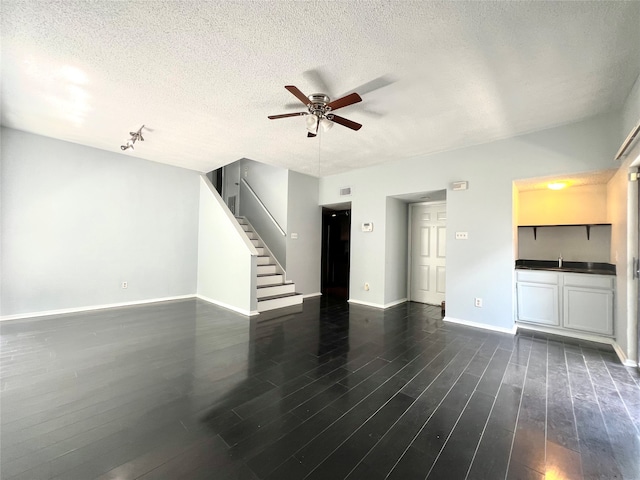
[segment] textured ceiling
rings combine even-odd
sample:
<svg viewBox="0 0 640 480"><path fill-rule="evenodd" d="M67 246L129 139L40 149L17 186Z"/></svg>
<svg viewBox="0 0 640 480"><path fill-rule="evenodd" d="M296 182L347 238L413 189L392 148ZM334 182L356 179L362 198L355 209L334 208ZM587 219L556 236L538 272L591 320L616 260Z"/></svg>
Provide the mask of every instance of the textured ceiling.
<svg viewBox="0 0 640 480"><path fill-rule="evenodd" d="M549 183L566 183L567 187L571 187L593 185L606 185L618 169L610 169L582 174L563 176L556 176L519 180L514 182L519 192L535 190L547 190Z"/></svg>
<svg viewBox="0 0 640 480"><path fill-rule="evenodd" d="M383 162L486 142L578 120L620 107L640 71L640 2L400 2L390 1L302 2L54 1L2 1L2 122L5 126L116 152L131 132L145 123L144 142L124 154L207 172L243 157L321 176ZM308 94L321 90L333 97L359 89L364 102L340 110L340 115L365 125L357 133L339 125L315 139L307 139L303 117L269 121L266 115L290 112L295 98L283 88L292 83Z"/></svg>

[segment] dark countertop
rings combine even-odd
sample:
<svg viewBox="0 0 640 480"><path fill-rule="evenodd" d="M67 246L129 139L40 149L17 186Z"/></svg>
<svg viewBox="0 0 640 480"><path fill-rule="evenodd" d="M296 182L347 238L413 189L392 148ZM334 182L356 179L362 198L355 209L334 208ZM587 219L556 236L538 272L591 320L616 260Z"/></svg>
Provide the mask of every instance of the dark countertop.
<svg viewBox="0 0 640 480"><path fill-rule="evenodd" d="M515 268L527 270L541 270L591 274L610 275L616 275L616 266L608 263L592 262L581 262L563 261L562 267L558 267L558 260L530 260L520 259L516 261Z"/></svg>

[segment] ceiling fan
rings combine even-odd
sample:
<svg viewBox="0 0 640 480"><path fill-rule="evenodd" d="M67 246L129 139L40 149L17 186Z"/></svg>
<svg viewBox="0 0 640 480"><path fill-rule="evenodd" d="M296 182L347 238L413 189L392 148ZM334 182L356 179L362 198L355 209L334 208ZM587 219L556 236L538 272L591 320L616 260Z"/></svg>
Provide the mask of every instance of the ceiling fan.
<svg viewBox="0 0 640 480"><path fill-rule="evenodd" d="M357 93L353 93L332 101L326 94L320 93L316 93L306 96L295 86L290 85L284 87L290 92L307 107L309 111L268 116L269 119L277 119L298 116L307 116L307 123L308 137L313 137L317 136L320 126L325 131L331 128L334 122L356 131L360 129L363 125L332 113L333 111L362 101L362 99Z"/></svg>

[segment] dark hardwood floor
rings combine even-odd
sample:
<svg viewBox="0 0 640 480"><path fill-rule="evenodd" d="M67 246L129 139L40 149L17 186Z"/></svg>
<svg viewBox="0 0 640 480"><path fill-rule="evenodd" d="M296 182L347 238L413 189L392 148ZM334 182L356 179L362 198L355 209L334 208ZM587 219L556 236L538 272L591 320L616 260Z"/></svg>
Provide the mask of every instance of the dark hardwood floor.
<svg viewBox="0 0 640 480"><path fill-rule="evenodd" d="M0 323L1 479L279 479L542 479L640 479L640 378L636 370L621 366L611 350L584 342L577 343L525 333L513 336L441 322L440 308L410 303L383 311L322 299L305 300L303 312L269 320L251 320L195 299Z"/></svg>

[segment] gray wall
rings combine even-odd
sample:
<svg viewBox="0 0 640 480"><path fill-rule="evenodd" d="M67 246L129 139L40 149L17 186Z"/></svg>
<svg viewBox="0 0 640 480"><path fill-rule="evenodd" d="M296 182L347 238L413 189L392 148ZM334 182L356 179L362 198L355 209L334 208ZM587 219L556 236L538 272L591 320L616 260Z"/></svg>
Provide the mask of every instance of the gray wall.
<svg viewBox="0 0 640 480"><path fill-rule="evenodd" d="M258 196L267 207L272 216L274 217L283 230L287 231L287 200L288 170L283 168L260 163L249 159L241 159L241 177L247 181Z"/></svg>
<svg viewBox="0 0 640 480"><path fill-rule="evenodd" d="M228 206L230 197L235 195L236 199L236 209L233 213L237 216L239 216L240 200L240 185L241 159L224 167L223 194L224 203Z"/></svg>
<svg viewBox="0 0 640 480"><path fill-rule="evenodd" d="M322 227L322 210L318 203L318 179L313 177L295 172L289 170L288 195L288 229L286 253L287 278L295 282L297 293L312 294L320 292L321 243ZM297 233L298 239L292 239L292 233Z"/></svg>
<svg viewBox="0 0 640 480"><path fill-rule="evenodd" d="M385 304L400 300L407 298L408 262L408 205L400 200L388 197L386 200L386 227L385 231L386 235L385 244Z"/></svg>
<svg viewBox="0 0 640 480"><path fill-rule="evenodd" d="M264 164L243 158L240 162L240 216L246 217L257 233L283 268L287 269L286 236L282 234L278 226L286 233L287 226L288 190L288 170ZM246 181L259 199L254 196L242 180ZM260 202L265 206L270 214L266 213Z"/></svg>
<svg viewBox="0 0 640 480"><path fill-rule="evenodd" d="M611 225L597 225L590 228L590 235L588 240L586 226L547 226L538 228L534 239L533 227L518 227L518 258L534 260L556 260L561 254L565 261L600 262L609 263L611 247Z"/></svg>
<svg viewBox="0 0 640 480"><path fill-rule="evenodd" d="M199 173L135 158L130 154L103 151L2 127L1 188L2 265L1 272L1 314L5 315L131 302L192 294L196 292ZM121 281L128 281L128 289L121 289Z"/></svg>
<svg viewBox="0 0 640 480"><path fill-rule="evenodd" d="M611 159L618 147L619 115L609 114L578 123L477 146L389 163L320 179L320 204L327 205L345 201L339 195L339 188L353 186L352 204L351 295L353 299L380 305L394 301L393 295L384 295L387 288L385 275L386 237L386 196L447 189L453 181L469 180L469 189L465 191L449 191L447 195L447 315L452 318L510 330L513 325L513 282L514 262L512 182L517 179L600 170L611 167ZM375 228L373 234L361 235L357 230L362 222L373 221ZM455 231L468 231L469 240L455 240ZM483 308L474 307L473 297L483 297ZM372 285L368 293L360 288L366 281Z"/></svg>

